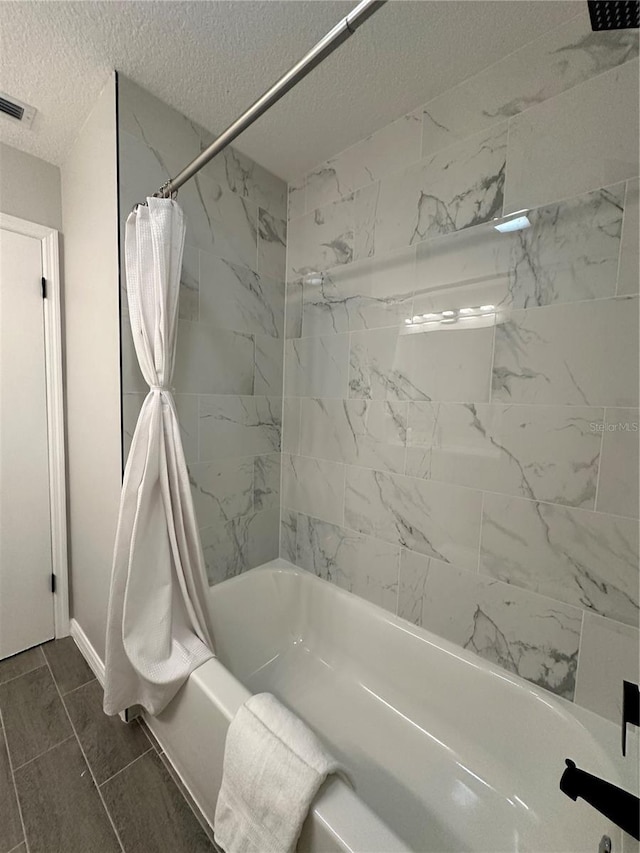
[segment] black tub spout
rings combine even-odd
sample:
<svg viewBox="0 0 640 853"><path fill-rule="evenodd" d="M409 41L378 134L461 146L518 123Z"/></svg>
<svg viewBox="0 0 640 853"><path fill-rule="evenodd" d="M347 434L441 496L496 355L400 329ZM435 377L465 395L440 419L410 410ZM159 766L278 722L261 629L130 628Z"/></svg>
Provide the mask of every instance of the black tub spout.
<svg viewBox="0 0 640 853"><path fill-rule="evenodd" d="M560 782L560 790L575 801L580 797L635 839L640 840L640 800L631 793L612 784L596 776L579 769L571 759L565 759L566 768L562 775Z"/></svg>

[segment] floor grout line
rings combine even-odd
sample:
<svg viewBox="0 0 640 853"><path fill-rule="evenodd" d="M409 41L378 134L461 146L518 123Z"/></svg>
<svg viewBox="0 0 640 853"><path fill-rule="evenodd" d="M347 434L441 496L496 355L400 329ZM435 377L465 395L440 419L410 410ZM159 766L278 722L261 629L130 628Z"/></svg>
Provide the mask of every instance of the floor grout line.
<svg viewBox="0 0 640 853"><path fill-rule="evenodd" d="M134 764L145 756L149 754L149 752L155 751L154 747L150 745L149 748L135 758L126 765L119 770L114 773L109 777L98 785L99 789L105 785L113 779L128 769Z"/></svg>
<svg viewBox="0 0 640 853"><path fill-rule="evenodd" d="M6 728L4 725L3 716L0 708L0 725L4 738L5 746L7 753L12 782L23 833L23 840L27 853L30 853L30 849L21 805L16 783L15 777L9 744L6 734ZM16 846L19 847L20 843Z"/></svg>
<svg viewBox="0 0 640 853"><path fill-rule="evenodd" d="M83 748L72 720L52 671L48 659L47 665L61 702L66 715L68 719L87 768L113 831L116 839L123 853L126 853L124 845L118 832L111 814L107 806L90 764Z"/></svg>
<svg viewBox="0 0 640 853"><path fill-rule="evenodd" d="M97 681L97 679L94 675L90 680L64 693L60 692L60 693L63 698L68 696L85 687L90 684ZM54 679L55 682L55 676ZM57 681L56 684L57 687Z"/></svg>
<svg viewBox="0 0 640 853"><path fill-rule="evenodd" d="M0 682L0 688L7 684L10 684L18 679L30 674L47 665L46 660L43 663L27 671L21 673L13 677Z"/></svg>
<svg viewBox="0 0 640 853"><path fill-rule="evenodd" d="M72 731L71 734L59 741L42 752L19 765L14 768L14 772L16 772L27 766L38 759L52 751L58 747L62 744L65 743L74 737L74 733Z"/></svg>

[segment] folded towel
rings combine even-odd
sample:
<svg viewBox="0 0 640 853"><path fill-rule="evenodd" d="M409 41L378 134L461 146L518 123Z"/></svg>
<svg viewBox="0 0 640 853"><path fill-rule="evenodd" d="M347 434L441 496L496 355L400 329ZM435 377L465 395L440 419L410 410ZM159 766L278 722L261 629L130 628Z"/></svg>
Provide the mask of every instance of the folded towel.
<svg viewBox="0 0 640 853"><path fill-rule="evenodd" d="M341 770L340 766L303 722L286 708L271 693L253 695L239 710L230 725L226 738L222 782L217 802L214 827L214 838L226 853L293 853L305 819L315 795L328 774Z"/></svg>

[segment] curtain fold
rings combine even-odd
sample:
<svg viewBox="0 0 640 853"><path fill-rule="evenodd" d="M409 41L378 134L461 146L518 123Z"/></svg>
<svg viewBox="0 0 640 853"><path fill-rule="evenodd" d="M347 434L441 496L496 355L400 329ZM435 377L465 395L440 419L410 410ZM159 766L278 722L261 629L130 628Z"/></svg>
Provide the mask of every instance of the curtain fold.
<svg viewBox="0 0 640 853"><path fill-rule="evenodd" d="M138 703L154 716L163 710L193 670L213 655L213 644L206 611L207 579L174 401L170 388L175 356L179 291L185 228L181 207L171 199L147 198L147 206L139 206L126 219L125 252L129 312L136 353L143 376L150 387L137 422L125 470L115 544L107 624L104 711L113 715Z"/></svg>

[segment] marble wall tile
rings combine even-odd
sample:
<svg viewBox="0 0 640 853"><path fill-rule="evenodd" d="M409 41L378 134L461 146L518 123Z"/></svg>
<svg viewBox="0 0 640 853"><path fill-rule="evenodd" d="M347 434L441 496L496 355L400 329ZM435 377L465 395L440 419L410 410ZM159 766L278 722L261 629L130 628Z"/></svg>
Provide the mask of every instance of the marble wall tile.
<svg viewBox="0 0 640 853"><path fill-rule="evenodd" d="M281 458L279 453L255 457L254 466L253 504L256 511L270 509L279 509L280 503Z"/></svg>
<svg viewBox="0 0 640 853"><path fill-rule="evenodd" d="M319 208L340 200L350 195L355 188L351 174L352 168L352 159L350 155L350 149L346 149L308 172L305 178L305 190L304 209L305 213L310 213Z"/></svg>
<svg viewBox="0 0 640 853"><path fill-rule="evenodd" d="M582 612L578 609L487 578L434 562L427 577L423 616L423 626L439 635L524 678L567 699L573 700Z"/></svg>
<svg viewBox="0 0 640 853"><path fill-rule="evenodd" d="M617 295L637 294L639 289L640 269L640 259L639 236L640 228L639 205L639 180L627 181L622 240Z"/></svg>
<svg viewBox="0 0 640 853"><path fill-rule="evenodd" d="M640 431L640 413L638 409L606 409L605 414L605 427L602 437L602 452L598 488L597 509L602 512L637 518L639 513L639 478L640 462L639 453Z"/></svg>
<svg viewBox="0 0 640 853"><path fill-rule="evenodd" d="M592 32L586 7L581 14L497 62L478 74L429 102L424 109L423 142L423 156L433 152L486 127L509 118L568 89L585 80L631 59L638 54L638 37L634 31Z"/></svg>
<svg viewBox="0 0 640 853"><path fill-rule="evenodd" d="M254 338L255 344L255 359L254 394L259 395L280 397L283 393L283 375L284 343L282 339L257 334Z"/></svg>
<svg viewBox="0 0 640 853"><path fill-rule="evenodd" d="M252 201L278 218L282 219L286 217L287 207L287 183L233 147L228 147L205 167L204 172L216 182L227 186L235 193Z"/></svg>
<svg viewBox="0 0 640 853"><path fill-rule="evenodd" d="M249 395L253 393L254 383L254 338L250 335L181 320L179 320L173 386L180 393L231 394Z"/></svg>
<svg viewBox="0 0 640 853"><path fill-rule="evenodd" d="M199 397L199 441L200 461L209 461L239 456L252 456L272 453L280 451L281 415L281 398L225 395L208 395Z"/></svg>
<svg viewBox="0 0 640 853"><path fill-rule="evenodd" d="M299 566L323 578L390 611L395 614L397 605L399 548L388 543L300 513L297 519L297 561Z"/></svg>
<svg viewBox="0 0 640 853"><path fill-rule="evenodd" d="M445 400L458 401L467 399L488 400L493 340L493 327L475 329L461 329L453 331L442 328L430 328L413 333L398 332L395 328L352 333L350 351L349 394L352 398L411 400Z"/></svg>
<svg viewBox="0 0 640 853"><path fill-rule="evenodd" d="M426 585L429 569L433 559L406 549L401 549L400 566L398 589L398 604L397 615L420 627L423 623L423 605L426 593Z"/></svg>
<svg viewBox="0 0 640 853"><path fill-rule="evenodd" d="M335 462L285 454L282 459L282 505L288 509L316 517L335 524L342 524L344 513L344 496L345 466Z"/></svg>
<svg viewBox="0 0 640 853"><path fill-rule="evenodd" d="M412 245L428 238L458 230L484 222L502 214L507 135L505 123L436 153L401 172L382 179L375 232L375 252L382 253Z"/></svg>
<svg viewBox="0 0 640 853"><path fill-rule="evenodd" d="M286 283L286 304L285 327L285 335L287 339L302 337L303 290L303 284L299 281Z"/></svg>
<svg viewBox="0 0 640 853"><path fill-rule="evenodd" d="M401 326L405 319L412 316L413 293L415 285L415 248L410 248L383 258L369 259L336 268L325 274L322 285L303 285L303 335L319 335L382 327Z"/></svg>
<svg viewBox="0 0 640 853"><path fill-rule="evenodd" d="M580 607L589 608L602 615L637 626L639 609L638 570L638 524L636 520L486 493L484 497L480 571L493 577Z"/></svg>
<svg viewBox="0 0 640 853"><path fill-rule="evenodd" d="M280 536L280 547L279 556L294 564L297 564L296 538L297 534L297 526L298 514L281 507Z"/></svg>
<svg viewBox="0 0 640 853"><path fill-rule="evenodd" d="M287 220L289 221L303 215L306 211L305 203L306 191L306 183L305 176L302 176L288 183L288 201Z"/></svg>
<svg viewBox="0 0 640 853"><path fill-rule="evenodd" d="M347 468L345 504L345 523L348 527L441 560L475 570L478 563L481 493L441 483L353 467Z"/></svg>
<svg viewBox="0 0 640 853"><path fill-rule="evenodd" d="M210 585L220 582L276 558L279 551L279 509L271 509L235 518L228 522L215 523L200 530L208 579Z"/></svg>
<svg viewBox="0 0 640 853"><path fill-rule="evenodd" d="M191 217L194 230L198 228L202 231L198 246L205 251L230 262L257 270L258 236L258 207L253 201L227 189L223 185L209 179L207 175L201 173L192 184L187 184L188 190L195 194L193 204L199 201L199 207L195 209ZM181 202L187 205L190 198L186 191L181 190Z"/></svg>
<svg viewBox="0 0 640 853"><path fill-rule="evenodd" d="M258 273L284 282L286 275L286 253L287 223L285 219L278 218L260 208L258 214Z"/></svg>
<svg viewBox="0 0 640 853"><path fill-rule="evenodd" d="M353 196L348 196L342 200L315 210L290 222L288 232L288 281L295 280L309 272L323 271L339 265L350 263L354 257L354 239Z"/></svg>
<svg viewBox="0 0 640 853"><path fill-rule="evenodd" d="M638 402L638 306L635 298L617 298L562 305L533 310L515 310L506 314L496 328L492 389L492 400L547 404L636 406Z"/></svg>
<svg viewBox="0 0 640 853"><path fill-rule="evenodd" d="M326 459L388 471L403 473L405 452L407 419L407 403L376 401L305 398L301 402L300 451L302 455Z"/></svg>
<svg viewBox="0 0 640 853"><path fill-rule="evenodd" d="M510 211L546 204L638 176L638 61L633 60L585 82L511 119L509 126L509 145L505 194L505 210Z"/></svg>
<svg viewBox="0 0 640 853"><path fill-rule="evenodd" d="M200 322L222 329L231 329L238 332L282 337L284 326L284 284L280 281L258 274L247 268L203 252L200 255Z"/></svg>
<svg viewBox="0 0 640 853"><path fill-rule="evenodd" d="M200 528L216 523L225 523L237 517L251 513L254 507L254 457L237 457L228 459L221 459L214 462L193 464L189 465L189 477L196 514Z"/></svg>
<svg viewBox="0 0 640 853"><path fill-rule="evenodd" d="M602 435L598 428L604 424L604 410L600 408L496 405L416 402L409 404L409 423L406 474L465 486L586 508L594 509Z"/></svg>
<svg viewBox="0 0 640 853"><path fill-rule="evenodd" d="M576 702L619 725L622 718L622 680L637 682L640 665L640 634L635 628L586 612L584 616L575 697Z"/></svg>
<svg viewBox="0 0 640 853"><path fill-rule="evenodd" d="M191 246L185 246L184 250L179 293L179 319L191 321L199 321L199 251Z"/></svg>
<svg viewBox="0 0 640 853"><path fill-rule="evenodd" d="M197 395L175 393L174 398L184 453L187 464L197 463L199 459L199 400Z"/></svg>
<svg viewBox="0 0 640 853"><path fill-rule="evenodd" d="M283 401L283 421L282 452L294 455L299 455L300 439L300 420L302 399L295 397L286 397Z"/></svg>
<svg viewBox="0 0 640 853"><path fill-rule="evenodd" d="M285 396L347 397L349 342L349 335L331 335L325 336L294 339L286 341L285 356Z"/></svg>

